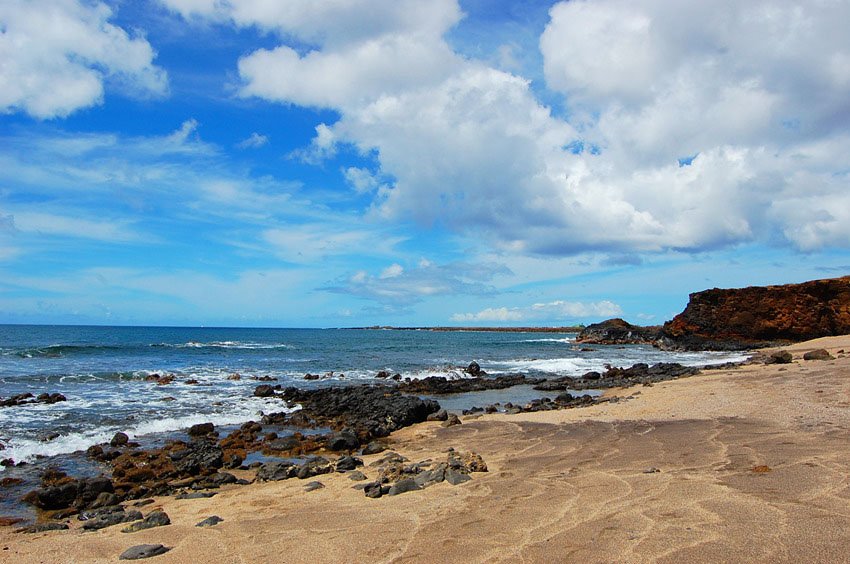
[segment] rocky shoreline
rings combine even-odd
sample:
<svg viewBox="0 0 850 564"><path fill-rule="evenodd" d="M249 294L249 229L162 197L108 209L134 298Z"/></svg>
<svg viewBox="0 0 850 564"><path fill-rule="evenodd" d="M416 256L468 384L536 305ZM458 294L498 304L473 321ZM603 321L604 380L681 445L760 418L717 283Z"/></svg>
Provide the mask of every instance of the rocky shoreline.
<svg viewBox="0 0 850 564"><path fill-rule="evenodd" d="M457 413L449 413L436 401L415 395L442 395L503 389L524 384L542 392L559 392L554 399L545 397L519 405L509 402L469 408L461 414L470 419L484 413L526 413L591 406L611 399L572 394L567 391L646 385L696 374L701 370L667 362L655 365L637 364L629 368L608 368L604 373L590 372L578 378L541 379L517 375L489 377L473 361L466 371L477 376L454 380L438 377L370 385L337 386L308 390L262 384L254 388L254 396L279 398L282 410L264 415L261 421L248 421L222 438L213 423L196 424L187 430L188 440L171 440L160 448L143 449L123 433L117 433L109 443L93 445L85 452L88 458L109 469L110 475L77 478L53 467L42 474L39 487L26 494L22 500L38 510L36 529L24 528L24 532L34 532L75 515L87 521L87 528L130 522L143 518L131 505L152 496L178 496L185 499L213 496L221 486L291 478L308 479L332 472L360 472L361 456L379 453L386 449L385 438L399 429L425 421L439 421L445 427L463 424ZM461 464L451 458L445 462L405 465L406 461L388 459L364 489L366 496L374 497L412 491L443 480L459 484L484 464ZM257 454L264 459L245 464L246 459ZM293 413L287 408L299 406Z"/></svg>

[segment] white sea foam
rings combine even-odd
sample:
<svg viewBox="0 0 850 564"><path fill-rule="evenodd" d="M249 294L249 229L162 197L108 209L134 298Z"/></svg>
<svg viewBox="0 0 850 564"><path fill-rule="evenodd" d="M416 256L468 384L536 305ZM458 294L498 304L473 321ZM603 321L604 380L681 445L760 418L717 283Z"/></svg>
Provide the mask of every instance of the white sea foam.
<svg viewBox="0 0 850 564"><path fill-rule="evenodd" d="M179 348L203 348L226 349L268 350L283 349L295 349L294 345L283 343L266 343L233 341L219 341L207 342L187 341L189 342L178 344L172 344L164 343L156 346Z"/></svg>
<svg viewBox="0 0 850 564"><path fill-rule="evenodd" d="M535 342L563 343L566 344L572 343L576 340L568 337L562 338L549 338L531 339L527 339L520 342L534 343Z"/></svg>
<svg viewBox="0 0 850 564"><path fill-rule="evenodd" d="M282 412L290 413L298 410L301 406L287 407L279 400L272 398L258 398L250 397L229 405L220 407L220 411L207 413L195 413L147 420L130 427L110 426L101 426L74 433L64 434L48 442L32 439L23 439L10 437L3 452L3 458L11 458L17 462L23 461L30 462L39 456L53 456L81 451L94 444L107 442L119 431L124 432L132 439L158 433L164 433L178 431L200 423L211 422L216 426L237 424L261 417L263 413ZM48 421L56 417L39 417L47 414L30 408L27 413L31 421L38 419ZM78 402L79 407L90 407L93 402Z"/></svg>

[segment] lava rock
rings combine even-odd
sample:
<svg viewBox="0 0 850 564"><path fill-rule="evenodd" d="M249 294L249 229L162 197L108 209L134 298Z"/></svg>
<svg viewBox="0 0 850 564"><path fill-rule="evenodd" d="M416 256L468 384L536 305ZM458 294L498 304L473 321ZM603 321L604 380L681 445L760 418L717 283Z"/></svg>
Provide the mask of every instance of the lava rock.
<svg viewBox="0 0 850 564"><path fill-rule="evenodd" d="M68 530L69 526L64 523L51 523L42 523L31 525L17 529L15 532L28 534L59 530Z"/></svg>
<svg viewBox="0 0 850 564"><path fill-rule="evenodd" d="M129 438L127 434L122 432L117 432L110 441L110 446L117 447L125 446L129 443Z"/></svg>
<svg viewBox="0 0 850 564"><path fill-rule="evenodd" d="M213 515L201 521L194 526L199 527L207 527L214 526L218 524L224 520L217 515Z"/></svg>
<svg viewBox="0 0 850 564"><path fill-rule="evenodd" d="M422 489L416 482L413 478L406 478L401 480L400 480L391 486L387 494L388 495L392 496L401 494Z"/></svg>
<svg viewBox="0 0 850 564"><path fill-rule="evenodd" d="M803 359L807 361L814 360L834 360L834 358L829 352L824 349L818 349L804 353Z"/></svg>
<svg viewBox="0 0 850 564"><path fill-rule="evenodd" d="M441 427L449 427L457 425L461 425L462 423L459 418L456 414L449 414L446 420L441 423Z"/></svg>
<svg viewBox="0 0 850 564"><path fill-rule="evenodd" d="M317 481L313 481L308 483L304 486L304 490L305 492L309 492L324 488L325 486L321 482Z"/></svg>
<svg viewBox="0 0 850 564"><path fill-rule="evenodd" d="M122 532L127 533L137 532L137 531L171 524L170 519L164 511L156 510L151 512L142 520L132 524L122 530Z"/></svg>
<svg viewBox="0 0 850 564"><path fill-rule="evenodd" d="M119 560L132 560L143 559L164 554L171 549L160 544L144 544L131 547L126 550L119 556Z"/></svg>
<svg viewBox="0 0 850 564"><path fill-rule="evenodd" d="M197 437L201 437L212 434L214 431L214 423L209 422L193 425L189 428L187 432L189 436Z"/></svg>

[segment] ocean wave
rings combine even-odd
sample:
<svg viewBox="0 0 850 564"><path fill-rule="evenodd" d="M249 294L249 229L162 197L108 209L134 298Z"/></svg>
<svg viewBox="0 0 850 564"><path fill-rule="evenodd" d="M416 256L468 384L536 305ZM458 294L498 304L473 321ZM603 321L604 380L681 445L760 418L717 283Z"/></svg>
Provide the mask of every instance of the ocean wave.
<svg viewBox="0 0 850 564"><path fill-rule="evenodd" d="M151 347L176 348L205 349L205 348L214 349L232 349L255 350L278 350L282 349L286 350L295 348L295 346L287 343L265 343L253 342L231 341L217 341L209 342L187 341L189 342L175 344L165 343L152 344Z"/></svg>
<svg viewBox="0 0 850 564"><path fill-rule="evenodd" d="M48 442L32 438L10 437L3 452L3 458L11 458L17 462L30 462L38 457L68 454L87 449L90 445L108 442L119 431L126 433L132 439L157 434L180 431L196 424L210 422L217 426L238 424L261 417L262 413L277 412L293 412L299 410L301 406L288 407L277 399L269 398L246 398L237 404L226 406L218 412L208 413L195 413L150 419L128 427L114 426L100 426L73 433L63 434Z"/></svg>
<svg viewBox="0 0 850 564"><path fill-rule="evenodd" d="M527 342L529 343L538 342L561 343L566 344L572 343L576 340L568 337L562 338L550 338L530 339L524 340L520 342Z"/></svg>
<svg viewBox="0 0 850 564"><path fill-rule="evenodd" d="M126 347L111 345L78 345L56 344L40 347L35 347L20 349L6 349L1 354L5 356L16 356L22 358L58 358L71 355L80 354L93 354L121 350Z"/></svg>

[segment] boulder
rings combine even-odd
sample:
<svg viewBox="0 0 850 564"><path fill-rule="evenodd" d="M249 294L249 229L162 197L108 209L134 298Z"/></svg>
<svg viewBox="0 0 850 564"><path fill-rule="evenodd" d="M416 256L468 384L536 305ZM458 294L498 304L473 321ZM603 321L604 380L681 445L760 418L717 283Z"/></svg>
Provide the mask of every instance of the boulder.
<svg viewBox="0 0 850 564"><path fill-rule="evenodd" d="M823 349L818 349L806 352L803 356L803 359L808 361L811 360L834 360L834 358L827 350Z"/></svg>
<svg viewBox="0 0 850 564"><path fill-rule="evenodd" d="M215 431L214 424L210 422L206 422L208 423L204 423L193 425L189 428L187 432L189 436L194 437L201 437L212 434Z"/></svg>
<svg viewBox="0 0 850 564"><path fill-rule="evenodd" d="M614 318L585 327L576 338L576 343L605 344L654 344L660 336L661 326L652 326L646 327L631 324L620 318Z"/></svg>
<svg viewBox="0 0 850 564"><path fill-rule="evenodd" d="M199 527L207 527L214 526L223 521L223 519L217 515L213 515L201 521L194 526Z"/></svg>
<svg viewBox="0 0 850 564"><path fill-rule="evenodd" d="M465 370L465 372L474 377L478 377L482 376L482 371L479 364L475 361L472 361Z"/></svg>
<svg viewBox="0 0 850 564"><path fill-rule="evenodd" d="M792 355L789 351L783 350L774 351L767 355L764 361L765 364L786 364L791 363L793 359Z"/></svg>
<svg viewBox="0 0 850 564"><path fill-rule="evenodd" d="M122 432L117 432L110 441L110 446L117 447L125 446L129 443L129 438L127 434Z"/></svg>

